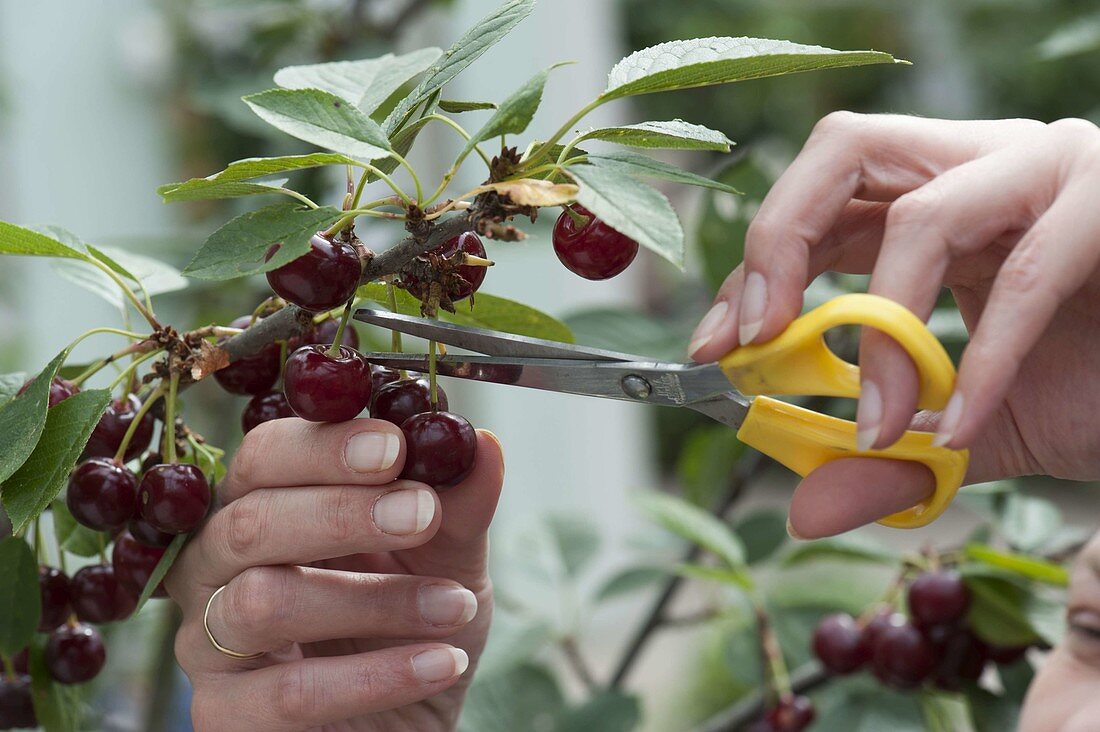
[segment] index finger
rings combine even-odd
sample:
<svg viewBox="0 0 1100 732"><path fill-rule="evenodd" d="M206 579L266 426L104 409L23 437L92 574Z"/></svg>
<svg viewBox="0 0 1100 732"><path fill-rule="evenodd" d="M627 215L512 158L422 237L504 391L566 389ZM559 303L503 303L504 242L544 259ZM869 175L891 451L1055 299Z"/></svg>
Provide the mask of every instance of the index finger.
<svg viewBox="0 0 1100 732"><path fill-rule="evenodd" d="M372 419L358 419L340 423L313 423L295 418L272 421L258 426L246 435L218 492L219 502L225 505L257 489L307 486L385 485L398 478L404 465L405 448L402 430L389 422Z"/></svg>

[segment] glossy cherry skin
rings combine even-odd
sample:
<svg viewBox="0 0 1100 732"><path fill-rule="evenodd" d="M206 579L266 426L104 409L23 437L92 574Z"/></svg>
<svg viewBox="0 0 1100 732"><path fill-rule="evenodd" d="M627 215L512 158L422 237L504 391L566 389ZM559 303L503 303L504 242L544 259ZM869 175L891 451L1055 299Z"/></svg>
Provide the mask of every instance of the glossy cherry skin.
<svg viewBox="0 0 1100 732"><path fill-rule="evenodd" d="M118 621L128 618L136 607L138 595L118 581L113 564L87 566L78 571L71 580L73 610L81 621L95 623L104 623Z"/></svg>
<svg viewBox="0 0 1100 732"><path fill-rule="evenodd" d="M934 647L913 624L906 622L900 625L890 625L880 632L875 643L872 659L872 669L875 675L881 682L898 689L914 689L931 676L935 670L939 660Z"/></svg>
<svg viewBox="0 0 1100 732"><path fill-rule="evenodd" d="M816 716L814 706L808 697L798 695L787 701L781 702L770 710L765 717L776 732L802 732L813 722Z"/></svg>
<svg viewBox="0 0 1100 732"><path fill-rule="evenodd" d="M579 230L569 213L563 211L555 225L552 236L554 249L560 261L572 272L590 280L604 280L618 275L630 265L637 255L639 246L637 242L615 230L597 218L581 205L575 204L572 208L577 213L589 217L589 221Z"/></svg>
<svg viewBox="0 0 1100 732"><path fill-rule="evenodd" d="M148 583L155 568L164 554L164 549L151 547L137 541L128 532L124 532L116 538L112 554L112 565L118 582L124 587L135 593L140 594Z"/></svg>
<svg viewBox="0 0 1100 732"><path fill-rule="evenodd" d="M430 381L425 378L400 380L383 386L374 397L371 408L371 416L401 426L409 418L417 414L433 411L430 399ZM447 411L448 407L447 397L442 388L437 385L438 411Z"/></svg>
<svg viewBox="0 0 1100 732"><path fill-rule="evenodd" d="M287 418L295 416L283 392L270 392L255 396L251 399L242 414L241 423L243 432L247 433L261 424L278 419Z"/></svg>
<svg viewBox="0 0 1100 732"><path fill-rule="evenodd" d="M140 483L138 500L142 518L159 531L171 534L187 533L194 529L205 517L211 501L210 488L204 475L197 466L189 464L162 465L154 467L144 474Z"/></svg>
<svg viewBox="0 0 1100 732"><path fill-rule="evenodd" d="M308 340L304 341L304 345L314 344L331 346L335 339L339 326L339 318L329 318L316 325L308 335ZM354 350L358 349L360 342L359 335L350 321L344 331L340 344Z"/></svg>
<svg viewBox="0 0 1100 732"><path fill-rule="evenodd" d="M318 232L310 240L310 249L305 255L279 268L267 273L267 280L273 291L285 300L314 313L333 309L349 301L358 287L362 269L358 253L353 245L344 241L328 239ZM277 250L274 246L266 258L271 258Z"/></svg>
<svg viewBox="0 0 1100 732"><path fill-rule="evenodd" d="M138 396L130 394L125 401L117 399L113 400L94 429L84 450L82 457L114 457L120 447L126 433L142 405ZM141 455L150 445L154 431L155 419L150 409L143 417L135 431L127 448L124 458L127 462Z"/></svg>
<svg viewBox="0 0 1100 732"><path fill-rule="evenodd" d="M374 395L376 396L380 389L386 385L400 380L401 376L400 371L383 366L371 365L370 368L371 378Z"/></svg>
<svg viewBox="0 0 1100 732"><path fill-rule="evenodd" d="M473 469L476 457L476 433L470 423L459 415L448 412L428 412L412 416L401 425L406 441L406 459L402 477L424 483L437 488L450 487L462 481Z"/></svg>
<svg viewBox="0 0 1100 732"><path fill-rule="evenodd" d="M168 546L175 537L175 535L160 531L141 518L139 509L138 515L127 524L126 530L139 542L150 547L164 548Z"/></svg>
<svg viewBox="0 0 1100 732"><path fill-rule="evenodd" d="M940 570L921 574L910 586L908 592L908 603L911 617L914 623L920 626L949 625L961 622L969 609L970 601L970 593L960 573L950 570Z"/></svg>
<svg viewBox="0 0 1100 732"><path fill-rule="evenodd" d="M269 391L278 380L281 370L280 356L281 352L279 345L271 342L256 354L235 361L214 373L214 378L223 389L232 394L245 395L254 395ZM247 329L252 321L251 316L242 316L230 322L230 327L243 329Z"/></svg>
<svg viewBox="0 0 1100 732"><path fill-rule="evenodd" d="M39 632L47 632L64 623L69 617L71 609L71 590L69 578L58 569L46 566L39 566L39 585L41 600L41 614L38 628Z"/></svg>
<svg viewBox="0 0 1100 732"><path fill-rule="evenodd" d="M1011 647L999 646L987 646L987 653L989 660L1000 665L1010 665L1019 661L1025 656L1029 646L1015 646Z"/></svg>
<svg viewBox="0 0 1100 732"><path fill-rule="evenodd" d="M882 631L889 627L906 623L906 617L889 609L883 609L876 613L864 626L862 630L862 642L864 650L869 660L873 655L875 646Z"/></svg>
<svg viewBox="0 0 1100 732"><path fill-rule="evenodd" d="M14 678L9 678L5 675L0 675L0 729L30 729L39 727L33 707L31 684L31 678L24 672L16 672L20 675Z"/></svg>
<svg viewBox="0 0 1100 732"><path fill-rule="evenodd" d="M837 675L844 675L854 672L866 664L870 657L869 649L863 638L863 632L851 615L843 613L826 616L821 620L814 632L812 646L815 654L828 671Z"/></svg>
<svg viewBox="0 0 1100 732"><path fill-rule="evenodd" d="M483 283L487 273L487 266L464 265L457 268L456 273L464 282L452 281L448 294L452 302L467 298L477 291ZM467 254L482 258L486 258L486 250L480 238L473 232L467 232L452 238L428 253L447 259L456 255L461 251ZM415 275L401 274L401 286L419 299L426 300L429 294L428 289Z"/></svg>
<svg viewBox="0 0 1100 732"><path fill-rule="evenodd" d="M66 504L76 520L83 525L98 531L107 531L125 525L136 511L138 484L136 476L127 468L111 459L103 458L93 458L80 463L70 476Z"/></svg>
<svg viewBox="0 0 1100 732"><path fill-rule="evenodd" d="M934 682L937 687L950 691L960 691L966 683L974 683L979 680L988 659L988 646L966 629L957 629L943 644L938 650L940 658L934 677Z"/></svg>
<svg viewBox="0 0 1100 732"><path fill-rule="evenodd" d="M291 407L297 416L312 422L342 422L356 418L371 402L372 384L369 366L356 351L342 346L338 357L329 356L326 346L312 345L299 348L288 358L284 374L284 392Z"/></svg>
<svg viewBox="0 0 1100 732"><path fill-rule="evenodd" d="M49 392L48 403L48 407L53 407L68 398L80 392L80 387L73 383L60 377L55 377L51 382ZM34 378L24 384L17 393L22 395L29 389L34 380Z"/></svg>
<svg viewBox="0 0 1100 732"><path fill-rule="evenodd" d="M106 662L106 649L101 636L93 626L78 624L72 627L66 625L56 629L51 635L47 643L45 656L48 669L54 680L63 684L77 684L89 681L99 674Z"/></svg>

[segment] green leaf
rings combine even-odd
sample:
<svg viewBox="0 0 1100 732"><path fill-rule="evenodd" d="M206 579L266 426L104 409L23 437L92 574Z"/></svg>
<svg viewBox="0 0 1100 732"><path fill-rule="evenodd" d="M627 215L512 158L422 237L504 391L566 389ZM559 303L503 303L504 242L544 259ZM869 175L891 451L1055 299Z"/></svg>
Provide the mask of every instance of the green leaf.
<svg viewBox="0 0 1100 732"><path fill-rule="evenodd" d="M1026 586L996 577L975 576L971 573L964 573L972 598L968 619L969 625L975 633L985 641L996 645L1009 646L1029 645L1043 639L1028 618L1027 607L1030 601L1030 594Z"/></svg>
<svg viewBox="0 0 1100 732"><path fill-rule="evenodd" d="M3 485L1 498L14 530L18 531L45 510L64 487L92 432L109 403L112 394L107 390L86 390L66 399L48 410L45 426L40 439L28 459Z"/></svg>
<svg viewBox="0 0 1100 732"><path fill-rule="evenodd" d="M98 249L89 245L89 251L100 255L109 256L115 264L123 266L131 279L141 283L151 296L185 289L191 284L176 268L158 259L117 247L101 246Z"/></svg>
<svg viewBox="0 0 1100 732"><path fill-rule="evenodd" d="M57 240L50 235L5 222L0 221L0 254L5 254L27 256L40 256L87 260L87 255L83 252Z"/></svg>
<svg viewBox="0 0 1100 732"><path fill-rule="evenodd" d="M27 380L25 372L18 372L7 374L0 374L0 409L16 396L19 390Z"/></svg>
<svg viewBox="0 0 1100 732"><path fill-rule="evenodd" d="M383 125L386 132L390 134L403 127L416 107L430 98L506 35L533 11L536 0L511 0L475 24L441 56L427 71L427 76L408 97L402 100L386 119Z"/></svg>
<svg viewBox="0 0 1100 732"><path fill-rule="evenodd" d="M275 269L304 255L309 249L309 239L319 231L329 228L343 215L342 211L333 207L307 209L292 203L278 203L234 218L212 234L184 271L184 275L207 280L226 280ZM278 243L281 247L269 261L263 261L269 249Z"/></svg>
<svg viewBox="0 0 1100 732"><path fill-rule="evenodd" d="M677 460L676 473L686 499L700 507L711 506L728 488L731 477L746 449L744 444L737 439L735 431L723 426L709 425L693 431L689 434Z"/></svg>
<svg viewBox="0 0 1100 732"><path fill-rule="evenodd" d="M478 292L475 297L475 304L464 302L456 305L456 313L439 312L439 317L445 321L519 335L569 343L574 342L570 329L562 322L529 306L507 299ZM370 283L359 287L358 297L368 299L388 309L388 297L385 284ZM397 289L395 293L397 302L397 313L420 316L420 301L403 290Z"/></svg>
<svg viewBox="0 0 1100 732"><path fill-rule="evenodd" d="M25 392L13 398L0 408L0 435L4 436L0 441L0 498L5 498L6 489L4 484L25 462L32 454L45 428L50 384L68 353L64 351L57 356L38 374Z"/></svg>
<svg viewBox="0 0 1100 732"><path fill-rule="evenodd" d="M1013 494L1008 496L1001 522L1001 531L1012 546L1024 551L1036 550L1055 535L1062 524L1061 512L1055 504L1045 499L1027 496L1022 494Z"/></svg>
<svg viewBox="0 0 1100 732"><path fill-rule="evenodd" d="M750 590L753 586L751 575L744 571L691 563L686 563L677 566L674 571L679 575L688 578L727 585Z"/></svg>
<svg viewBox="0 0 1100 732"><path fill-rule="evenodd" d="M180 534L175 537L167 548L156 566L140 596L134 614L141 610L168 573L182 549L190 538L190 534Z"/></svg>
<svg viewBox="0 0 1100 732"><path fill-rule="evenodd" d="M1068 586L1070 575L1068 568L1044 560L1019 554L1000 551L988 546L976 544L969 544L965 549L966 556L989 565L1014 572L1026 578L1058 586Z"/></svg>
<svg viewBox="0 0 1100 732"><path fill-rule="evenodd" d="M974 725L965 696L958 694L950 694L932 691L926 691L918 695L927 730L931 732L975 732Z"/></svg>
<svg viewBox="0 0 1100 732"><path fill-rule="evenodd" d="M813 70L885 63L902 63L885 53L872 51L842 51L779 40L751 38L715 37L672 41L638 51L620 61L610 72L607 89L600 97L607 100L642 94L712 85Z"/></svg>
<svg viewBox="0 0 1100 732"><path fill-rule="evenodd" d="M600 536L593 524L582 516L557 514L546 517L546 523L555 542L565 570L568 575L576 577L585 566L595 557L600 545Z"/></svg>
<svg viewBox="0 0 1100 732"><path fill-rule="evenodd" d="M354 61L338 61L318 64L291 66L279 69L274 76L275 84L286 89L302 89L315 88L337 96L357 106L369 115L406 81L425 70L442 52L437 48L427 48L400 56L389 53L377 58Z"/></svg>
<svg viewBox="0 0 1100 732"><path fill-rule="evenodd" d="M230 163L224 170L203 178L194 178L187 181L160 186L156 191L165 202L189 201L233 197L258 193L268 193L274 191L272 183L245 183L250 180L286 172L331 165L360 165L358 161L338 153L311 153L313 154L262 158L247 158ZM260 186L263 190L244 192L250 190L238 186Z"/></svg>
<svg viewBox="0 0 1100 732"><path fill-rule="evenodd" d="M78 523L72 515L63 499L55 499L51 504L51 512L55 534L59 543L67 552L84 557L98 556L101 548L109 543L110 539L101 534Z"/></svg>
<svg viewBox="0 0 1100 732"><path fill-rule="evenodd" d="M542 667L531 664L524 664L507 672L478 677L470 687L458 727L459 732L515 732L519 730L554 730L565 707L565 700L554 676Z"/></svg>
<svg viewBox="0 0 1100 732"><path fill-rule="evenodd" d="M711 514L675 496L654 492L646 492L635 495L635 501L651 518L671 532L711 552L723 561L728 569L743 569L745 565L745 551L740 540L725 523Z"/></svg>
<svg viewBox="0 0 1100 732"><path fill-rule="evenodd" d="M367 160L387 157L391 149L387 136L377 124L355 106L331 93L315 89L275 89L244 97L244 101L260 118L287 134L326 149Z"/></svg>
<svg viewBox="0 0 1100 732"><path fill-rule="evenodd" d="M518 90L503 102L485 125L470 138L460 156L464 157L473 150L477 143L505 134L519 134L525 131L539 108L544 88L550 72L564 64L555 64L532 77Z"/></svg>
<svg viewBox="0 0 1100 732"><path fill-rule="evenodd" d="M41 614L41 603L38 579L38 569L33 550L24 540L13 536L0 541L0 654L10 657L26 647L34 636Z"/></svg>
<svg viewBox="0 0 1100 732"><path fill-rule="evenodd" d="M836 693L838 697L831 706L824 709L813 726L814 732L917 732L927 732L921 720L916 700L912 694L902 694L885 688L880 685L872 685L862 679L856 678L831 684L830 692Z"/></svg>
<svg viewBox="0 0 1100 732"><path fill-rule="evenodd" d="M722 182L713 180L678 167L640 154L625 151L616 153L589 155L589 162L613 170L618 169L624 174L642 178L655 178L682 184L706 188L732 194L739 194L738 190Z"/></svg>
<svg viewBox="0 0 1100 732"><path fill-rule="evenodd" d="M785 544L789 537L786 530L786 516L784 512L774 510L764 509L754 512L744 517L735 525L734 530L744 544L746 552L746 562L751 565L769 558Z"/></svg>
<svg viewBox="0 0 1100 732"><path fill-rule="evenodd" d="M613 575L600 587L595 596L597 601L604 601L635 592L651 585L667 577L667 571L656 567L641 566L643 567L629 567Z"/></svg>
<svg viewBox="0 0 1100 732"><path fill-rule="evenodd" d="M453 114L474 111L494 109L498 108L498 104L491 102L463 101L454 100L440 100L439 107L442 111Z"/></svg>
<svg viewBox="0 0 1100 732"><path fill-rule="evenodd" d="M610 350L647 356L658 359L675 360L682 357L688 345L688 335L683 328L676 328L649 315L632 310L608 307L577 311L565 317L564 321L574 334L577 343Z"/></svg>
<svg viewBox="0 0 1100 732"><path fill-rule="evenodd" d="M677 214L665 196L655 189L638 181L631 176L623 176L616 169L596 164L571 165L565 172L581 186L576 200L614 229L652 250L681 269L684 261L684 233Z"/></svg>
<svg viewBox="0 0 1100 732"><path fill-rule="evenodd" d="M554 732L591 732L595 730L602 732L630 732L638 726L642 718L641 705L637 697L616 691L602 692L580 706L569 711L556 728Z"/></svg>
<svg viewBox="0 0 1100 732"><path fill-rule="evenodd" d="M826 539L796 543L785 555L782 562L784 566L793 566L807 562L825 559L834 559L882 564L895 564L900 555L892 550L877 543L855 535L843 535Z"/></svg>
<svg viewBox="0 0 1100 732"><path fill-rule="evenodd" d="M696 218L695 240L700 251L705 282L713 290L718 289L733 268L742 261L745 235L757 207L773 184L772 177L758 154L745 154L721 171L716 177L724 183L746 193L742 198L716 191L705 191L700 213Z"/></svg>
<svg viewBox="0 0 1100 732"><path fill-rule="evenodd" d="M998 696L980 688L971 690L968 694L976 732L1001 732L1018 729L1020 706L1009 698L1005 696ZM1005 671L1000 670L1003 679Z"/></svg>
<svg viewBox="0 0 1100 732"><path fill-rule="evenodd" d="M705 150L729 152L734 143L722 133L702 126L676 119L669 121L653 121L630 125L611 127L594 128L582 134L579 140L604 140L633 147L665 149Z"/></svg>

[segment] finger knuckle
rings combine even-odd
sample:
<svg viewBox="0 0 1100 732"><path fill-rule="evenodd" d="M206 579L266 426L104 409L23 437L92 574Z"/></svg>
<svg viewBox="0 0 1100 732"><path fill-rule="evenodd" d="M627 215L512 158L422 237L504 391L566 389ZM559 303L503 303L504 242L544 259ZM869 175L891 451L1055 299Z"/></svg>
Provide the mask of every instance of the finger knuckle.
<svg viewBox="0 0 1100 732"><path fill-rule="evenodd" d="M782 222L762 213L758 213L751 221L746 232L746 241L749 246L763 245L767 247L780 238L783 229Z"/></svg>
<svg viewBox="0 0 1100 732"><path fill-rule="evenodd" d="M192 669L196 667L198 650L207 641L204 634L195 623L185 622L181 626L175 637L174 646L174 653L178 664L185 673L190 673Z"/></svg>
<svg viewBox="0 0 1100 732"><path fill-rule="evenodd" d="M287 581L286 572L279 568L266 566L247 569L231 581L221 596L225 599L222 608L224 621L233 627L251 632L272 633L280 628L288 613Z"/></svg>
<svg viewBox="0 0 1100 732"><path fill-rule="evenodd" d="M233 459L233 473L237 479L247 483L250 476L257 474L273 454L277 454L278 447L275 443L277 434L280 426L268 421L257 426L245 435Z"/></svg>
<svg viewBox="0 0 1100 732"><path fill-rule="evenodd" d="M866 122L866 115L844 110L837 110L826 115L815 124L811 134L811 138L832 137L851 134L853 130L860 128Z"/></svg>
<svg viewBox="0 0 1100 732"><path fill-rule="evenodd" d="M359 498L359 492L349 489L338 489L330 492L318 505L320 520L324 530L329 537L342 544L350 542L362 534L364 527L372 525L369 513L369 503Z"/></svg>
<svg viewBox="0 0 1100 732"><path fill-rule="evenodd" d="M937 217L937 212L944 205L944 196L940 187L933 184L927 184L898 198L888 209L886 219L886 228L909 227L914 226L927 227L935 224Z"/></svg>
<svg viewBox="0 0 1100 732"><path fill-rule="evenodd" d="M1040 247L1035 243L1022 242L1001 268L998 278L1003 288L1013 293L1029 293L1037 291L1043 283L1043 277L1040 254Z"/></svg>
<svg viewBox="0 0 1100 732"><path fill-rule="evenodd" d="M231 503L224 511L224 542L231 555L242 558L248 558L254 556L263 542L267 530L265 526L260 497L253 493Z"/></svg>
<svg viewBox="0 0 1100 732"><path fill-rule="evenodd" d="M271 705L279 720L304 721L316 719L328 706L327 701L326 686L320 683L315 675L308 673L303 664L287 664L278 670L272 687L274 696Z"/></svg>
<svg viewBox="0 0 1100 732"><path fill-rule="evenodd" d="M1096 124L1081 118L1063 118L1049 124L1048 129L1075 147L1084 144L1090 146L1100 144L1100 129Z"/></svg>

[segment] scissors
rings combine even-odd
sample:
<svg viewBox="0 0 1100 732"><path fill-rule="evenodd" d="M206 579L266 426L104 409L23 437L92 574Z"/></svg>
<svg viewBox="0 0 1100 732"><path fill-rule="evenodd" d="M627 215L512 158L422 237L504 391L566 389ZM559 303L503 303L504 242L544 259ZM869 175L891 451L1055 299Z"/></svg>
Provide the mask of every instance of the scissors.
<svg viewBox="0 0 1100 732"><path fill-rule="evenodd" d="M863 451L856 448L856 423L812 411L765 395L810 395L858 398L860 390L859 368L831 352L823 338L825 331L841 325L869 326L887 334L905 349L917 367L920 383L918 408L942 411L954 388L955 369L943 346L916 315L892 300L869 294L847 294L833 299L793 321L784 332L769 342L738 347L714 364L669 363L640 356L474 328L388 312L363 309L356 311L356 320L483 355L447 354L436 359L438 375L579 395L692 409L737 430L737 438L802 476L829 462L842 457L876 457L923 463L933 474L937 483L934 493L919 504L878 521L893 528L914 528L926 525L943 513L959 489L968 466L968 451L932 446L933 434L909 430L891 447ZM364 356L368 362L393 368L427 372L430 364L426 355L375 353Z"/></svg>

